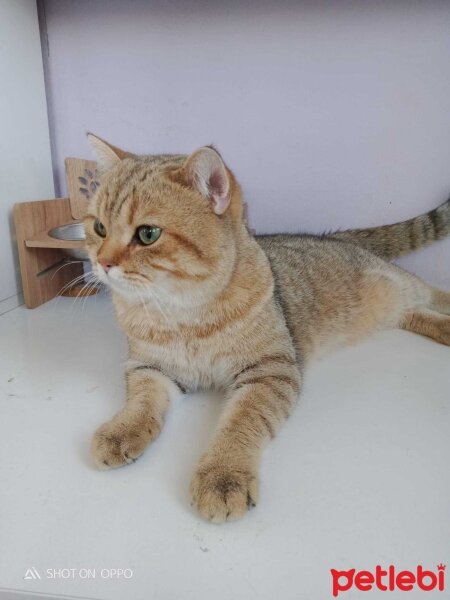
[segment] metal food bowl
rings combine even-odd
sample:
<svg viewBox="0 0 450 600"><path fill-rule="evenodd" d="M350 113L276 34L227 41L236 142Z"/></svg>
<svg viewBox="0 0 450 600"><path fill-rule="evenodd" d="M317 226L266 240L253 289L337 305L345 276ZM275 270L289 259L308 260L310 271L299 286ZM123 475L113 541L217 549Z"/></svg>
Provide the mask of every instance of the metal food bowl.
<svg viewBox="0 0 450 600"><path fill-rule="evenodd" d="M86 238L83 223L70 223L53 228L48 233L48 235L56 239L67 241L85 241ZM84 248L65 248L64 251L70 256L79 260L89 260L87 252Z"/></svg>

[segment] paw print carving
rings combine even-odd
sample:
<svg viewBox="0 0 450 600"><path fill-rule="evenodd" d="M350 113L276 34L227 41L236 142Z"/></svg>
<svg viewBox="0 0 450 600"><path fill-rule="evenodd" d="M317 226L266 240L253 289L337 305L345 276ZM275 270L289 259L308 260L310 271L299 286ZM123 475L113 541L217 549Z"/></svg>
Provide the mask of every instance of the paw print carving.
<svg viewBox="0 0 450 600"><path fill-rule="evenodd" d="M98 180L98 170L92 171L89 169L84 169L84 176L79 176L78 181L83 186L79 188L80 193L84 195L86 199L90 199L95 193L100 185L100 183Z"/></svg>

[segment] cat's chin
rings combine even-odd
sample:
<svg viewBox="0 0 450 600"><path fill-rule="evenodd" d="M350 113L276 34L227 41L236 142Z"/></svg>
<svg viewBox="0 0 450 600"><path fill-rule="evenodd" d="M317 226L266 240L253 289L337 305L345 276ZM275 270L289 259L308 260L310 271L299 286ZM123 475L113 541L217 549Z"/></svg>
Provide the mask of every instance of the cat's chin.
<svg viewBox="0 0 450 600"><path fill-rule="evenodd" d="M120 273L111 273L109 276L102 268L94 267L93 271L100 281L113 292L130 302L136 303L140 301L139 297L143 293L139 290L120 275Z"/></svg>
<svg viewBox="0 0 450 600"><path fill-rule="evenodd" d="M122 298L129 302L134 304L137 303L142 302L143 296L145 293L142 289L138 289L134 286L125 280L115 280L108 278L107 284L111 290Z"/></svg>

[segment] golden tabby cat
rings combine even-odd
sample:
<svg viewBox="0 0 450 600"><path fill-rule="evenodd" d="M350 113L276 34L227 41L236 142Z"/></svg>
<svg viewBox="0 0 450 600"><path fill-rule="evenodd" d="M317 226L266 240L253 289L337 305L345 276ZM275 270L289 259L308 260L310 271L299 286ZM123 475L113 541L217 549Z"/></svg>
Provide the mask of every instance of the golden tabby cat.
<svg viewBox="0 0 450 600"><path fill-rule="evenodd" d="M217 522L240 517L258 500L258 471L262 450L291 412L301 389L305 365L314 357L332 347L352 343L381 328L404 328L450 345L450 294L436 289L387 261L445 236L450 232L450 202L425 215L396 225L324 235L272 235L252 237L245 224L240 186L215 149L206 146L189 155L133 156L89 134L103 174L101 189L90 203L85 220L88 251L97 277L110 286L119 323L129 339L129 359L126 366L127 400L124 408L94 434L92 455L99 468L118 467L135 461L159 434L172 396L188 391L212 387L225 390L224 410L211 444L201 460L191 484L192 500L205 518Z"/></svg>

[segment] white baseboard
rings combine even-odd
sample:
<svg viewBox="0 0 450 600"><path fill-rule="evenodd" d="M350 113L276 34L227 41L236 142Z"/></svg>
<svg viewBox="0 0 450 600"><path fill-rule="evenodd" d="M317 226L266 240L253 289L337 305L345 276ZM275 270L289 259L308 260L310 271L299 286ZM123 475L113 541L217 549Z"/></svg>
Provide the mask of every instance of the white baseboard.
<svg viewBox="0 0 450 600"><path fill-rule="evenodd" d="M23 293L21 292L19 293L4 299L0 301L0 315L10 311L16 308L24 303Z"/></svg>

